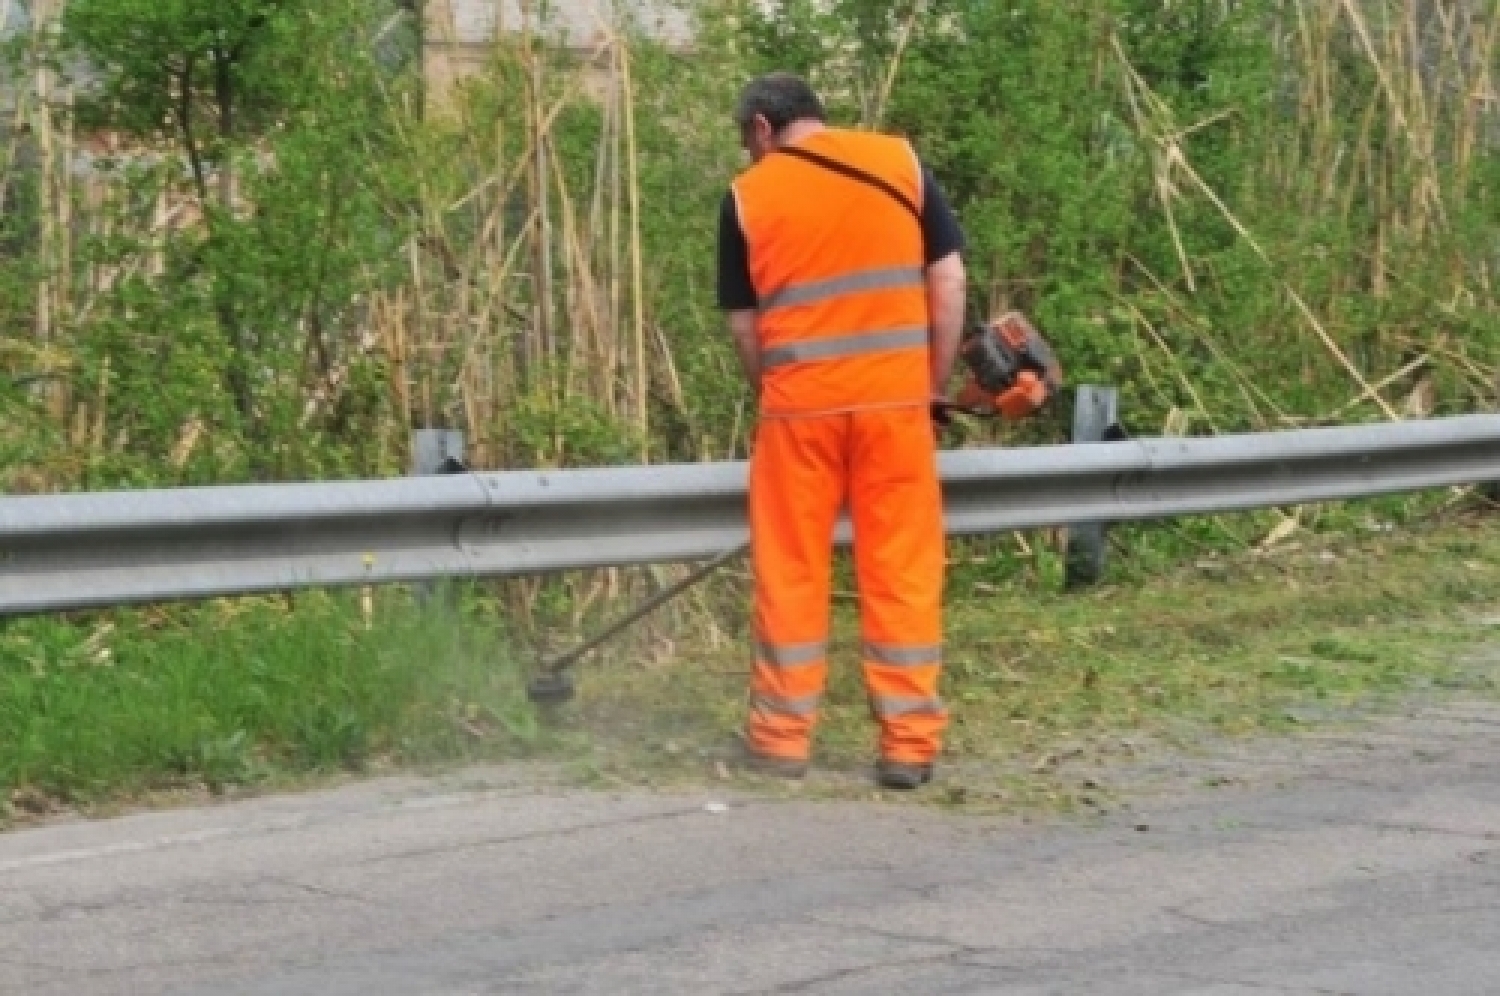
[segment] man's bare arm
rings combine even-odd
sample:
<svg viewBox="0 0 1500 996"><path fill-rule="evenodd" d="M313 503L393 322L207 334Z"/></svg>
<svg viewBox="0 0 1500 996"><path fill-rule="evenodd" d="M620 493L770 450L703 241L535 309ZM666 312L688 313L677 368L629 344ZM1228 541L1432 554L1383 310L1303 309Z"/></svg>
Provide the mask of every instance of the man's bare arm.
<svg viewBox="0 0 1500 996"><path fill-rule="evenodd" d="M931 389L934 397L945 397L948 383L958 354L965 316L966 282L966 271L961 255L956 251L929 266L926 275L929 315L931 325L930 340Z"/></svg>
<svg viewBox="0 0 1500 996"><path fill-rule="evenodd" d="M747 381L755 392L759 393L761 376L759 344L757 330L758 312L754 310L740 310L728 312L730 327L741 366Z"/></svg>

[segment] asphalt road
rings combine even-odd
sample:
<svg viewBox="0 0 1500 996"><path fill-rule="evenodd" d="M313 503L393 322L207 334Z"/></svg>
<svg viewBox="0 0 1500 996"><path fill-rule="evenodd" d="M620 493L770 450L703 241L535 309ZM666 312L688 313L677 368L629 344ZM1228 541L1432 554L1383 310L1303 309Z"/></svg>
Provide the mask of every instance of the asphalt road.
<svg viewBox="0 0 1500 996"><path fill-rule="evenodd" d="M433 780L382 780L319 793L0 834L0 992L41 996L123 994L425 994L537 993L1090 994L1355 994L1500 994L1500 707L1453 702L1353 733L1225 747L1210 756L1159 760L1101 776L1127 780L1133 804L1098 817L1032 823L888 802L818 802L728 795L714 789L673 795L584 793L547 787L532 768L489 769Z"/></svg>

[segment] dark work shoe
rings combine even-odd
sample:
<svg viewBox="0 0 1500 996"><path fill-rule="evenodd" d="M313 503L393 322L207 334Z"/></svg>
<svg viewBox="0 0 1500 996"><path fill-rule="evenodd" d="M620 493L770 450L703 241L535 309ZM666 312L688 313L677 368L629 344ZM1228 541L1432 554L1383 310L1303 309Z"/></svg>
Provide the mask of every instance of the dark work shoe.
<svg viewBox="0 0 1500 996"><path fill-rule="evenodd" d="M912 791L930 782L933 774L933 763L910 763L881 760L876 765L876 781L883 788L901 791Z"/></svg>
<svg viewBox="0 0 1500 996"><path fill-rule="evenodd" d="M754 752L746 748L740 759L740 766L748 772L761 775L790 779L802 779L809 769L809 761L765 755Z"/></svg>

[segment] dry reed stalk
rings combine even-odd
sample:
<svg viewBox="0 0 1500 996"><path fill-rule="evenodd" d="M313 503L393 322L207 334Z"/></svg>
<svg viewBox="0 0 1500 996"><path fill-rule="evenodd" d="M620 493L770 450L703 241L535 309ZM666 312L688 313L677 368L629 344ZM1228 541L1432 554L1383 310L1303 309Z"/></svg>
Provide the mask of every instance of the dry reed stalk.
<svg viewBox="0 0 1500 996"><path fill-rule="evenodd" d="M1314 103L1326 108L1332 101L1324 84L1342 57L1329 19L1346 29L1353 50L1371 67L1377 82L1361 113L1351 157L1323 153L1311 166L1323 174L1324 201L1341 164L1347 160L1348 182L1340 184L1339 215L1348 224L1355 203L1363 195L1372 208L1373 230L1369 254L1368 285L1374 298L1386 297L1404 262L1398 256L1430 245L1430 234L1446 231L1448 209L1465 201L1474 139L1482 117L1499 23L1494 7L1482 14L1473 4L1436 1L1419 9L1417 4L1396 5L1394 15L1377 21L1375 12L1392 13L1392 5L1339 3L1322 6L1324 17L1312 17L1298 0L1294 45L1299 50L1304 117ZM1456 295L1470 282L1483 281L1483 268L1455 258L1451 267ZM1375 142L1373 125L1384 110L1400 143ZM1437 169L1446 162L1447 174Z"/></svg>
<svg viewBox="0 0 1500 996"><path fill-rule="evenodd" d="M612 97L615 103L615 116L616 126L611 140L610 211L608 243L610 284L609 293L610 318L608 327L611 331L605 369L613 371L620 367L619 331L624 325L623 238L623 207L624 203L622 154L625 106L628 98L624 88L623 45L617 44L612 48L613 70Z"/></svg>
<svg viewBox="0 0 1500 996"><path fill-rule="evenodd" d="M569 333L562 371L561 395L565 398L572 397L577 388L576 379L579 373L588 371L587 344L593 332L589 311L592 300L592 283L587 259L583 251L570 192L558 159L554 156L552 160L554 179L559 195L559 206L562 218L562 250L566 323Z"/></svg>
<svg viewBox="0 0 1500 996"><path fill-rule="evenodd" d="M471 377L463 377L458 380L458 398L463 411L468 441L473 441L477 438L482 439L481 433L486 422L482 413L480 392L468 386L473 383ZM472 451L469 458L472 459Z"/></svg>
<svg viewBox="0 0 1500 996"><path fill-rule="evenodd" d="M869 115L870 125L875 128L881 127L890 98L919 16L926 12L924 0L914 0L911 10L901 27L893 54L890 59L873 107Z"/></svg>
<svg viewBox="0 0 1500 996"><path fill-rule="evenodd" d="M111 364L107 355L102 362L99 374L99 384L95 404L96 414L95 423L89 439L92 456L96 458L102 457L106 442L109 387L111 376Z"/></svg>
<svg viewBox="0 0 1500 996"><path fill-rule="evenodd" d="M378 297L372 304L372 314L375 327L385 331L385 339L392 372L392 384L397 396L396 410L403 426L405 438L410 438L412 409L410 360L407 343L405 319L404 289L397 287L395 302Z"/></svg>
<svg viewBox="0 0 1500 996"><path fill-rule="evenodd" d="M552 293L570 319L570 337L554 336L563 351L555 368L560 376L547 391L568 398L581 388L613 409L623 392L626 408L641 420L643 443L649 438L649 392L654 369L659 371L675 400L682 397L681 383L660 329L649 328L645 318L644 254L640 229L639 168L634 159L633 87L630 83L628 55L620 45L614 49L619 67L614 90L632 98L606 111L606 119L624 123L608 128L597 157L588 223L595 238L588 242L548 130L568 98L544 108L539 100L527 111L529 130L525 162L534 192L538 165L548 168L550 201L558 212L544 225L535 213L501 261L495 259L489 234L504 224L495 206L502 205L522 163L507 177L504 168L481 181L446 208L473 207L488 214L482 226L485 256L465 259L458 285L443 303L415 276L412 281L429 312L445 315L449 330L468 330L458 363L468 421L482 417L474 396L479 382L475 365L486 353L490 315L497 310L510 311L509 263L529 250L536 270L536 236L551 231L556 249L548 254L563 266L563 278ZM588 245L598 245L606 209L615 220L628 209L635 341L627 348L616 334L622 323L606 320L599 311L623 295L623 267L607 265L601 277L593 266ZM423 246L450 257L455 253L430 207ZM423 367L429 369L453 343L424 334ZM490 294L467 295L465 287L478 287L478 273L487 275ZM621 368L612 358L625 359L631 374L624 381L610 373ZM627 197L609 197L610 184L618 191L630 182ZM612 238L611 258L619 259L620 238ZM626 169L608 169L624 157ZM627 146L625 157L617 153L621 140ZM424 330L436 330L434 322L423 321ZM488 205L475 201L496 194ZM551 444L554 453L563 443L559 438ZM503 380L505 364L495 367ZM538 133L538 115L545 129ZM650 354L659 348L660 361Z"/></svg>
<svg viewBox="0 0 1500 996"><path fill-rule="evenodd" d="M498 271L492 259L488 267L493 293L479 309L477 320L467 319L467 328L485 329L495 308L513 310L506 300L517 252L529 247L536 292L532 295L533 315L542 315L546 320L537 322L538 334L535 341L525 335L515 336L514 372L521 375L543 357L555 358L562 338L553 327L553 308L557 293L555 280L550 276L559 254L554 247L556 233L550 214L553 203L561 204L569 195L553 186L562 180L561 164L552 146L551 132L558 116L581 91L583 82L581 74L568 81L560 98L548 105L539 86L535 85L540 59L527 55L528 79L532 80L527 111L527 139L525 149L508 175L502 170L490 173L466 194L448 206L449 212L469 205L498 187L480 242L488 247L491 233L502 224L504 207L522 176L529 176L534 208ZM579 256L564 233L562 252L565 268L577 268ZM564 281L562 295L574 300L581 294L570 277ZM469 372L474 350L466 348L462 368ZM570 356L563 368L571 373L576 367ZM596 59L607 50L607 42L595 50ZM576 339L569 338L569 348L576 347ZM569 316L577 313L575 307L568 307ZM469 315L472 309L459 309Z"/></svg>
<svg viewBox="0 0 1500 996"><path fill-rule="evenodd" d="M586 241L593 251L591 255L602 272L594 278L589 304L590 315L588 361L603 371L614 370L609 344L618 325L618 310L615 303L617 281L612 266L615 234L610 223L616 216L617 190L610 186L618 170L618 152L620 124L620 80L617 68L616 40L612 37L609 52L611 71L603 105L600 137L595 156L594 185L590 201ZM608 412L612 415L619 414L612 391L603 398Z"/></svg>
<svg viewBox="0 0 1500 996"><path fill-rule="evenodd" d="M1500 17L1492 16L1486 21L1486 29L1479 38L1472 61L1479 68L1468 89L1460 124L1455 137L1454 167L1457 187L1461 192L1468 189L1474 150L1477 144L1481 118L1485 108L1498 104L1490 76L1495 59L1497 40L1500 36ZM1447 41L1453 53L1454 60L1458 62L1457 47L1452 26L1445 24Z"/></svg>
<svg viewBox="0 0 1500 996"><path fill-rule="evenodd" d="M641 463L650 463L650 419L646 335L644 268L641 227L640 182L634 110L635 96L631 67L631 54L628 44L619 47L625 141L627 185L629 208L631 285L633 307L632 316L632 334L635 362L635 384Z"/></svg>
<svg viewBox="0 0 1500 996"><path fill-rule="evenodd" d="M67 427L66 438L69 445L73 450L84 450L91 443L91 432L93 424L93 416L89 405L86 401L78 403L71 414L69 423Z"/></svg>
<svg viewBox="0 0 1500 996"><path fill-rule="evenodd" d="M745 425L746 399L742 396L737 403L729 437L727 450L724 457L727 461L733 458L741 449L739 444Z"/></svg>
<svg viewBox="0 0 1500 996"><path fill-rule="evenodd" d="M42 57L41 47L51 26L52 12L50 3L40 0L34 6L34 38L33 57L35 65L34 88L30 96L30 128L37 146L39 161L39 254L43 273L36 286L34 334L39 343L52 339L54 280L59 220L57 198L56 128L51 106L55 76L49 61Z"/></svg>
<svg viewBox="0 0 1500 996"><path fill-rule="evenodd" d="M603 596L606 586L605 578L596 573L578 584L578 588L582 589L581 594L576 594L571 603L570 610L570 619L571 629L576 632L582 630L590 611Z"/></svg>
<svg viewBox="0 0 1500 996"><path fill-rule="evenodd" d="M1355 382L1364 390L1370 390L1370 384L1328 332L1297 290L1286 280L1278 278L1277 281L1315 332L1323 344ZM1185 172L1205 196L1209 199L1267 267L1271 268L1275 265L1251 234L1208 184L1202 179L1177 149L1177 166ZM1392 421L1400 421L1400 416L1377 391L1371 391L1372 398Z"/></svg>
<svg viewBox="0 0 1500 996"><path fill-rule="evenodd" d="M447 206L446 211L451 212L462 209L475 199L487 193L498 184L508 189L512 187L525 177L529 169L529 160L534 154L530 129L528 127L528 142L512 173L506 176L502 184L499 174L488 174L471 188ZM542 119L541 133L550 134L559 115L576 100L584 85L582 78L576 75L562 90L559 96L551 103ZM608 51L610 42L603 42L595 49L594 58L598 58Z"/></svg>
<svg viewBox="0 0 1500 996"><path fill-rule="evenodd" d="M1361 169L1365 171L1364 186L1373 189L1377 183L1375 173L1378 168L1371 138L1380 103L1379 96L1373 96L1369 101L1362 116L1353 160L1351 164L1349 182L1346 186L1340 213L1341 221L1347 224L1361 185Z"/></svg>
<svg viewBox="0 0 1500 996"><path fill-rule="evenodd" d="M191 415L183 424L179 431L178 439L174 443L168 455L168 464L179 472L185 468L202 437L205 427L203 421L195 415Z"/></svg>
<svg viewBox="0 0 1500 996"><path fill-rule="evenodd" d="M484 210L478 234L465 253L459 280L467 290L473 287L478 305L467 293L455 308L463 330L458 350L460 358L453 379L460 393L474 460L487 460L489 455L478 452L486 448L493 415L492 405L482 404L481 379L491 389L494 373L492 365L481 361L493 359L493 342L485 334L496 319L496 309L505 310L504 289L519 242L496 264L495 247L505 245L504 206L509 193L508 188ZM494 170L502 170L504 165L504 122L497 116L494 135L495 149Z"/></svg>
<svg viewBox="0 0 1500 996"><path fill-rule="evenodd" d="M1178 381L1193 400L1194 404L1214 435L1219 433L1208 407L1186 373L1179 358L1152 324L1133 302L1126 301L1126 304L1136 320L1167 358Z"/></svg>
<svg viewBox="0 0 1500 996"><path fill-rule="evenodd" d="M528 165L532 179L532 194L536 212L533 269L536 340L530 355L532 363L552 358L554 350L553 317L554 278L553 263L553 234L551 214L551 172L547 165L549 128L544 115L545 94L544 61L529 46L524 47L528 86L526 93L528 108L528 120L532 128L531 147Z"/></svg>
<svg viewBox="0 0 1500 996"><path fill-rule="evenodd" d="M1252 234L1209 184L1205 182L1192 166L1181 147L1169 137L1175 130L1158 124L1153 127L1150 137L1160 146L1170 168L1185 175L1213 205L1268 269L1275 270L1272 260ZM1329 334L1298 292L1284 279L1276 278L1283 290L1291 299L1323 344L1362 390L1370 386L1363 375ZM1152 113L1145 120L1170 125L1171 111L1155 94L1128 58L1118 36L1113 35L1111 44L1122 67ZM1376 392L1372 396L1391 420L1400 421L1400 415Z"/></svg>
<svg viewBox="0 0 1500 996"><path fill-rule="evenodd" d="M1475 383L1482 397L1491 394L1500 374L1500 367L1485 368L1461 351L1444 345L1438 345L1431 351L1456 363Z"/></svg>
<svg viewBox="0 0 1500 996"><path fill-rule="evenodd" d="M1385 63L1378 53L1364 16L1353 0L1339 0L1340 7L1346 13L1381 88L1385 93L1394 122L1400 131L1409 131L1409 126L1400 96L1389 76Z"/></svg>
<svg viewBox="0 0 1500 996"><path fill-rule="evenodd" d="M428 325L426 292L422 275L422 266L417 241L413 239L408 242L408 250L412 274L412 315L415 333L414 351L420 362L425 360L426 346L425 336ZM415 407L420 414L421 425L430 427L435 424L434 402L430 380L424 377L420 382Z"/></svg>
<svg viewBox="0 0 1500 996"><path fill-rule="evenodd" d="M1172 398L1159 381L1148 357L1153 351L1141 341L1140 325L1136 322L1131 322L1131 334L1135 341L1136 354L1140 364L1140 372L1151 392L1163 403L1168 405L1172 404Z"/></svg>
<svg viewBox="0 0 1500 996"><path fill-rule="evenodd" d="M1431 355L1424 354L1372 385L1373 390L1383 390L1431 363ZM1337 417L1371 399L1371 395L1363 392L1341 406L1329 415L1329 419Z"/></svg>
<svg viewBox="0 0 1500 996"><path fill-rule="evenodd" d="M687 405L685 391L670 346L663 329L659 324L652 323L651 327L660 356L661 371L673 403L680 409L685 410Z"/></svg>
<svg viewBox="0 0 1500 996"><path fill-rule="evenodd" d="M1172 204L1179 195L1172 182L1170 164L1164 157L1159 146L1152 154L1153 185L1157 198L1163 209L1184 280L1190 292L1197 293L1196 280L1181 235ZM1147 115L1137 99L1134 89L1127 89L1126 93L1137 128L1143 132L1149 131Z"/></svg>
<svg viewBox="0 0 1500 996"><path fill-rule="evenodd" d="M581 372L595 374L594 378L586 380L586 390L598 398L611 394L607 371L597 364L597 353L605 335L600 283L583 226L579 221L573 198L560 162L554 162L555 179L565 220L564 258L568 261L570 276L568 289L571 339L568 372L570 386L573 376Z"/></svg>
<svg viewBox="0 0 1500 996"><path fill-rule="evenodd" d="M1333 67L1336 61L1329 57L1335 26L1339 17L1339 12L1336 4L1322 3L1321 15L1316 22L1317 44L1320 53L1311 64L1318 82L1317 101L1319 134L1322 140L1322 148L1315 151L1315 162L1331 162L1336 158L1332 153L1337 147L1336 104Z"/></svg>
<svg viewBox="0 0 1500 996"><path fill-rule="evenodd" d="M459 279L468 288L478 284L478 275L481 270L485 273L485 293L479 295L477 308L467 292L452 309L456 321L464 330L456 349L457 359L453 382L458 385L473 384L482 368L493 375L493 370L478 362L488 356L499 355L492 340L484 335L496 319L496 311L505 312L512 306L504 294L529 232L537 217L535 210L503 256L498 261L493 256L494 243L504 239L503 217L504 198L499 198L492 206L479 239L472 248ZM477 416L479 421L470 421L470 432L478 437L493 413L483 408L486 414ZM525 356L513 355L517 373L525 368ZM465 410L481 411L466 397ZM456 351L452 342L446 345L450 353Z"/></svg>
<svg viewBox="0 0 1500 996"><path fill-rule="evenodd" d="M1340 6L1346 15L1386 97L1396 129L1404 135L1421 172L1414 191L1413 213L1409 221L1415 234L1420 237L1434 217L1440 227L1447 227L1446 211L1441 196L1442 184L1436 159L1434 130L1426 109L1425 84L1420 75L1421 47L1416 38L1415 4L1404 3L1405 17L1400 25L1388 25L1381 36L1382 46L1377 45L1366 18L1354 0L1340 0ZM1404 88L1398 88L1387 62L1404 63ZM1382 59L1381 48L1385 49L1386 57Z"/></svg>
<svg viewBox="0 0 1500 996"><path fill-rule="evenodd" d="M587 231L589 238L593 240L600 238L603 232L605 195L610 159L609 155L618 114L618 73L610 72L609 85L600 108L601 116L600 137L595 153L593 189L589 204ZM611 36L609 50L612 70L614 65L614 47L615 39Z"/></svg>
<svg viewBox="0 0 1500 996"><path fill-rule="evenodd" d="M1155 183L1157 194L1167 220L1170 233L1186 285L1190 293L1197 293L1197 286L1192 267L1187 254L1176 219L1172 204L1177 195L1170 179L1171 165L1154 156Z"/></svg>
<svg viewBox="0 0 1500 996"><path fill-rule="evenodd" d="M1229 372L1255 423L1263 428L1267 423L1256 399L1278 417L1285 415L1275 400L1265 393L1222 348L1215 339L1200 327L1199 320L1176 294L1162 282L1160 278L1134 255L1125 254L1130 263L1151 282L1167 303L1182 319L1184 324Z"/></svg>
<svg viewBox="0 0 1500 996"><path fill-rule="evenodd" d="M0 182L0 196L0 212L4 212L9 207L6 198L12 186L8 181L19 157L20 137L25 129L27 105L25 100L18 96L15 102L6 134L8 139L0 156Z"/></svg>
<svg viewBox="0 0 1500 996"><path fill-rule="evenodd" d="M75 225L71 179L76 143L73 91L70 87L64 97L63 125L61 139L60 169L54 179L57 186L56 199L57 222L56 227L56 262L58 274L56 285L54 309L57 323L64 328L68 325L73 275L73 234Z"/></svg>

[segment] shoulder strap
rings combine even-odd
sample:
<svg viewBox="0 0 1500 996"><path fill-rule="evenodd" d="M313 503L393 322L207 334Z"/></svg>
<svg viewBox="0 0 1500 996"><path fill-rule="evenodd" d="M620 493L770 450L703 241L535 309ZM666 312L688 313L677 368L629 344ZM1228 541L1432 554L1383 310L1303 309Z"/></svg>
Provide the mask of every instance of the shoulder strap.
<svg viewBox="0 0 1500 996"><path fill-rule="evenodd" d="M779 149L780 153L794 157L876 188L880 190L901 204L921 224L921 212L910 197L885 180L863 169L803 148L793 146Z"/></svg>

